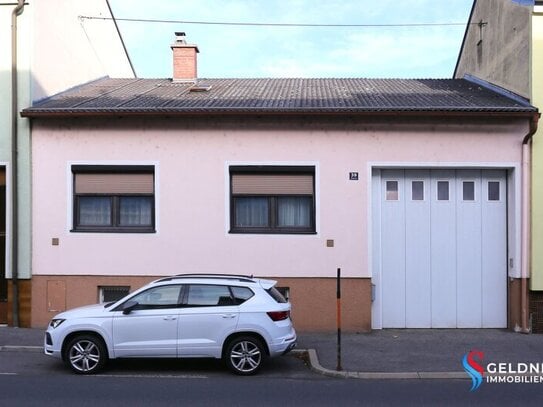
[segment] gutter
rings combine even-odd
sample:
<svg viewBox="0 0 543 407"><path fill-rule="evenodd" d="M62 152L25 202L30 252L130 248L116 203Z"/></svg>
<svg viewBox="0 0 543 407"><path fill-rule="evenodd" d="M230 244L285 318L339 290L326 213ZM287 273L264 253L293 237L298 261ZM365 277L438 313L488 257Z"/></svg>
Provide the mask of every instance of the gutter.
<svg viewBox="0 0 543 407"><path fill-rule="evenodd" d="M93 117L97 118L104 117L165 117L218 116L336 116L371 117L426 117L431 118L440 117L464 117L485 118L492 117L509 118L513 117L522 118L530 118L535 114L535 109L529 109L503 111L497 110L492 111L484 110L420 110L405 108L405 110L364 110L346 109L342 110L321 108L308 109L304 108L286 110L273 108L251 109L246 107L236 108L198 108L176 109L117 109L113 108L109 109L100 108L90 109L62 109L33 107L25 109L21 112L21 117L47 119Z"/></svg>
<svg viewBox="0 0 543 407"><path fill-rule="evenodd" d="M19 307L18 274L18 114L18 85L17 81L18 77L17 64L17 17L23 13L24 9L24 0L18 0L17 6L13 9L11 17L11 103L11 158L12 170L11 174L12 206L12 236L11 248L12 256L11 260L12 276L12 323L14 327L19 327Z"/></svg>
<svg viewBox="0 0 543 407"><path fill-rule="evenodd" d="M530 225L531 199L531 142L533 136L537 131L540 114L537 113L532 116L529 133L524 138L522 144L522 196L521 219L521 228L522 232L521 241L521 305L521 326L518 331L526 334L531 332L528 315L529 304L527 283L529 276L531 249L531 229Z"/></svg>

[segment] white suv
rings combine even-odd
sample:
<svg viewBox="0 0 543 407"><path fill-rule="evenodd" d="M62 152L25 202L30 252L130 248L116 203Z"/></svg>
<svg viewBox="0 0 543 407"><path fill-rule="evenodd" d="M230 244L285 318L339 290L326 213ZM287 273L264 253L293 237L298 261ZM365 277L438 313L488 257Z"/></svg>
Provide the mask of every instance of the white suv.
<svg viewBox="0 0 543 407"><path fill-rule="evenodd" d="M242 375L255 374L260 368L265 358L285 354L296 346L296 334L290 318L291 306L274 286L277 282L243 276L186 274L156 280L114 303L100 304L77 308L56 315L51 321L45 335L45 354L60 358L75 372L81 374L91 374L100 370L109 359L138 357L185 358L208 357L222 359L234 373Z"/></svg>

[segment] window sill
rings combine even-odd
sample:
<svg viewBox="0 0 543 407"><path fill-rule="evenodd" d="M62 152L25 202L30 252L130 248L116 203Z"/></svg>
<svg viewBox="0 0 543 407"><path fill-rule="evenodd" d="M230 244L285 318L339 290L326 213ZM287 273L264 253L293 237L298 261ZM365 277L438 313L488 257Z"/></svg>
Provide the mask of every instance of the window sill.
<svg viewBox="0 0 543 407"><path fill-rule="evenodd" d="M73 233L114 233L127 234L127 233L134 234L132 233L141 234L151 234L156 233L156 229L147 229L125 228L78 228L76 229L71 229L70 232Z"/></svg>
<svg viewBox="0 0 543 407"><path fill-rule="evenodd" d="M280 230L249 230L245 229L243 230L230 230L228 234L251 234L253 235L257 234L266 235L316 235L317 233L316 231L312 231Z"/></svg>

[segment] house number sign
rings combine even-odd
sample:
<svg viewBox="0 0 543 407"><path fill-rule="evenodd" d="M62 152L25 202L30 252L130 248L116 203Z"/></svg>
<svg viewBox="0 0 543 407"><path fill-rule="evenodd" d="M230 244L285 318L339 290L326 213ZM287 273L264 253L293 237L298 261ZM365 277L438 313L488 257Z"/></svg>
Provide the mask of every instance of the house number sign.
<svg viewBox="0 0 543 407"><path fill-rule="evenodd" d="M349 180L356 181L360 180L359 179L359 173L357 172L349 172Z"/></svg>

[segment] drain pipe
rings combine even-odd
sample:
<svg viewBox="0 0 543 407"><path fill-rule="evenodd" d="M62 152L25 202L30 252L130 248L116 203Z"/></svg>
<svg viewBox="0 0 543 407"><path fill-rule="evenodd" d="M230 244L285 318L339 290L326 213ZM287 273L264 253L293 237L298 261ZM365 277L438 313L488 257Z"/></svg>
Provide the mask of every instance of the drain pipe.
<svg viewBox="0 0 543 407"><path fill-rule="evenodd" d="M537 132L539 114L537 113L532 116L530 123L530 131L524 138L522 144L522 210L521 221L522 235L521 239L522 243L521 268L521 324L520 333L531 333L528 318L528 292L527 282L528 278L531 252L531 230L530 223L531 201L531 142L533 135Z"/></svg>
<svg viewBox="0 0 543 407"><path fill-rule="evenodd" d="M18 85L17 81L18 77L17 64L17 17L23 13L24 9L24 0L18 0L17 6L13 9L11 17L11 59L12 63L11 68L11 123L12 127L11 140L11 161L12 169L11 173L12 211L11 263L12 275L12 325L18 328L19 324L18 256Z"/></svg>

